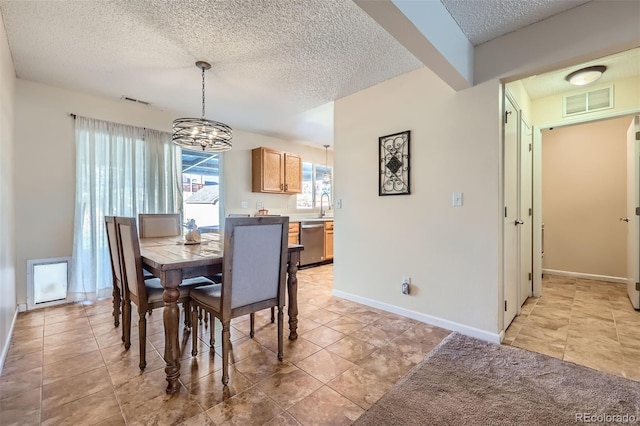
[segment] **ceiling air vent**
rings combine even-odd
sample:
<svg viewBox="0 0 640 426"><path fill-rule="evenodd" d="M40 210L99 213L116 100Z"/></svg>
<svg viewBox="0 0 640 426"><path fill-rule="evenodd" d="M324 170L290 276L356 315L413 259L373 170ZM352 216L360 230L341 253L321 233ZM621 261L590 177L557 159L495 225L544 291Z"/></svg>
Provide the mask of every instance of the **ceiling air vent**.
<svg viewBox="0 0 640 426"><path fill-rule="evenodd" d="M587 113L606 109L613 108L613 86L607 87L595 90L567 95L563 97L563 116L570 116L578 114Z"/></svg>
<svg viewBox="0 0 640 426"><path fill-rule="evenodd" d="M122 96L121 99L124 100L131 102L138 103L144 105L150 105L150 103L145 101L140 100L133 98L125 96Z"/></svg>

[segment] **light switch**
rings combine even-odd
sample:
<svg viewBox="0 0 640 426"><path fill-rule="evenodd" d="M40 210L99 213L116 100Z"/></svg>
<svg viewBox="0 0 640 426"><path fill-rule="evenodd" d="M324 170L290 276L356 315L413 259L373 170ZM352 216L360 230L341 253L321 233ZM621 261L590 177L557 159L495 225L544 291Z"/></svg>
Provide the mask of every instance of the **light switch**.
<svg viewBox="0 0 640 426"><path fill-rule="evenodd" d="M341 209L342 207L342 200L340 199L338 199L336 203L336 207L337 209Z"/></svg>
<svg viewBox="0 0 640 426"><path fill-rule="evenodd" d="M463 193L459 192L454 192L453 195L452 201L452 205L455 207L459 207L463 205Z"/></svg>

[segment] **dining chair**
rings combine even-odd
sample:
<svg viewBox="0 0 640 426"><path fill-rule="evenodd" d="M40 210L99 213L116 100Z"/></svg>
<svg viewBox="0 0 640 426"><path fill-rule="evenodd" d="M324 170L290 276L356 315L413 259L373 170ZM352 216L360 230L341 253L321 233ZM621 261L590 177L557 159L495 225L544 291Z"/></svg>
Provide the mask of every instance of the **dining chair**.
<svg viewBox="0 0 640 426"><path fill-rule="evenodd" d="M115 220L115 216L105 216L105 223L107 239L109 249L111 269L112 269L113 293L113 307L114 327L118 327L120 322L122 289L122 272L120 259L117 240ZM121 338L124 342L124 333Z"/></svg>
<svg viewBox="0 0 640 426"><path fill-rule="evenodd" d="M122 264L123 311L122 315L123 319L125 349L129 349L130 345L131 315L131 301L136 304L139 317L138 327L139 331L140 357L139 367L142 371L146 366L146 317L147 311L164 306L163 295L164 290L158 278L144 279L137 228L135 219L131 217L116 217L115 221ZM196 287L213 285L214 282L204 277L196 277L183 280L178 288L179 292L178 303L183 303L185 314L185 327L190 327L189 306L189 292Z"/></svg>
<svg viewBox="0 0 640 426"><path fill-rule="evenodd" d="M222 347L223 367L222 384L227 385L229 377L228 372L229 352L231 348L230 337L230 323L231 319L272 307L278 306L278 319L277 323L278 337L278 359L283 360L283 311L285 292L285 280L287 264L289 217L269 217L229 218L225 219L222 284L196 288L191 291L192 324L196 323L199 307L220 320L222 324ZM197 355L197 326L192 326L192 356ZM253 321L251 321L251 336L253 336ZM212 320L211 330L213 334L214 323Z"/></svg>
<svg viewBox="0 0 640 426"><path fill-rule="evenodd" d="M182 235L182 230L181 215L178 213L174 214L138 214L140 233L140 238L164 237L177 236Z"/></svg>

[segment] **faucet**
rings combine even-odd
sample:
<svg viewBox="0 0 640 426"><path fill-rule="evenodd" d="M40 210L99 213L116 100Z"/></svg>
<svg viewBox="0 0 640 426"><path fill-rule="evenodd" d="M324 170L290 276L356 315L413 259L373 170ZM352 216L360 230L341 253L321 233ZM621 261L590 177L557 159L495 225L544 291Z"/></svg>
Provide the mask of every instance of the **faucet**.
<svg viewBox="0 0 640 426"><path fill-rule="evenodd" d="M327 192L323 192L321 196L320 205L320 212L319 217L321 217L321 218L325 216L325 212L323 209L323 200L326 195L328 207L329 210L330 208L330 200L329 195Z"/></svg>

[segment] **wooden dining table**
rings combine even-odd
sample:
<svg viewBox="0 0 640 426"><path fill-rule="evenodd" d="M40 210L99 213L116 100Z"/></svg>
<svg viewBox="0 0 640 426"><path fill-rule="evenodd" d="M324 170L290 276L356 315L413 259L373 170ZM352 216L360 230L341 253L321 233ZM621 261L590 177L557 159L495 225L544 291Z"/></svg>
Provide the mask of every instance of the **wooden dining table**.
<svg viewBox="0 0 640 426"><path fill-rule="evenodd" d="M165 338L164 358L166 362L165 374L168 384L166 392L171 394L179 391L180 362L181 354L178 332L180 311L177 302L179 295L178 287L184 279L200 276L212 276L222 271L223 259L223 236L218 233L202 234L202 241L198 244L185 244L180 237L168 237L140 238L140 247L143 267L159 279L164 289L163 296L165 305L163 315ZM298 309L297 304L297 267L303 246L298 244L290 244L288 250L287 285L288 297L289 339L293 340L297 338Z"/></svg>

